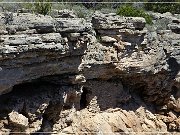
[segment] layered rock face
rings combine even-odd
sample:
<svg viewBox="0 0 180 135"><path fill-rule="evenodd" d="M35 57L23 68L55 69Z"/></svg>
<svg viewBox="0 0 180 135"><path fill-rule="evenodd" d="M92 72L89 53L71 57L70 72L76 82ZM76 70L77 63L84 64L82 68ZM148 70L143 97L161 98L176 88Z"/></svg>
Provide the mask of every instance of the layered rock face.
<svg viewBox="0 0 180 135"><path fill-rule="evenodd" d="M16 132L20 132L26 134L42 132L65 134L119 134L123 132L127 134L137 134L169 133L171 132L176 133L180 132L180 82L180 50L179 19L175 17L168 17L162 14L154 14L154 23L163 18L168 19L169 23L166 30L153 30L149 29L144 18L136 17L120 17L113 13L105 14L97 12L93 15L91 22L88 22L84 19L78 18L74 15L65 14L64 12L58 12L58 15L54 17L25 13L0 13L0 114L0 131L5 133Z"/></svg>

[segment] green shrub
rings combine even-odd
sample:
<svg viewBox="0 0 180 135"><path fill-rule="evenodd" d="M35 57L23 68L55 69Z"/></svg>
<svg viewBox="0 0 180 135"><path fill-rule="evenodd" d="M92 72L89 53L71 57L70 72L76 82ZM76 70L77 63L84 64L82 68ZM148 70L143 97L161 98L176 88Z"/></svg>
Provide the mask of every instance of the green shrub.
<svg viewBox="0 0 180 135"><path fill-rule="evenodd" d="M55 4L57 3L53 4L52 5L53 9L60 10L69 9L67 10L71 10L78 16L76 17L83 18L91 18L91 17L94 13L95 11L92 9L88 9L84 6L81 4L67 3L61 3ZM51 16L53 16L52 14Z"/></svg>
<svg viewBox="0 0 180 135"><path fill-rule="evenodd" d="M52 5L51 3L47 3L51 1L49 0L37 0L35 4L34 2L34 11L37 13L41 14L46 15L51 11Z"/></svg>
<svg viewBox="0 0 180 135"><path fill-rule="evenodd" d="M177 2L175 3L145 3L144 7L145 7L146 10L157 12L161 13L170 12L173 14L180 14L180 0L172 0L168 1L169 2ZM159 1L155 1L158 2L167 2L166 0L157 0ZM147 1L150 2L154 2L151 0Z"/></svg>
<svg viewBox="0 0 180 135"><path fill-rule="evenodd" d="M117 14L120 15L128 17L141 17L145 18L145 19L147 23L148 24L152 24L152 20L151 16L145 13L144 10L140 9L137 9L133 7L128 5L125 5L121 7L117 10Z"/></svg>
<svg viewBox="0 0 180 135"><path fill-rule="evenodd" d="M82 5L74 5L72 8L72 10L76 13L79 18L86 18L86 17L91 15L91 13L92 15L91 10L88 9Z"/></svg>

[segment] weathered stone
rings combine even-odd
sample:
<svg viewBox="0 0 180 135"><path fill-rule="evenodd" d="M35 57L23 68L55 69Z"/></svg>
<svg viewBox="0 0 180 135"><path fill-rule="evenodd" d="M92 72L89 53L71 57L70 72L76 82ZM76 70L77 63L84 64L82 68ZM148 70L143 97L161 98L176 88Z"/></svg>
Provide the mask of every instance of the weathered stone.
<svg viewBox="0 0 180 135"><path fill-rule="evenodd" d="M42 23L41 24L39 23L37 24L35 24L34 27L38 33L51 33L56 31L55 27L54 29L54 24L50 24Z"/></svg>
<svg viewBox="0 0 180 135"><path fill-rule="evenodd" d="M76 14L71 10L63 9L65 10L52 10L52 13L51 13L53 17L58 18L77 18Z"/></svg>
<svg viewBox="0 0 180 135"><path fill-rule="evenodd" d="M137 29L143 29L145 26L146 22L144 18L140 17L128 17L130 18L126 18L127 22L128 22L132 23L136 30Z"/></svg>
<svg viewBox="0 0 180 135"><path fill-rule="evenodd" d="M80 36L80 33L70 33L69 32L68 37L70 40L71 41L77 41Z"/></svg>
<svg viewBox="0 0 180 135"><path fill-rule="evenodd" d="M103 14L98 12L96 12L92 18L92 23L94 28L99 30L100 29L121 29L125 28L132 29L143 29L145 27L145 23L146 23L145 19L140 17L123 17L116 15L107 14Z"/></svg>
<svg viewBox="0 0 180 135"><path fill-rule="evenodd" d="M42 41L45 42L51 43L49 42L61 43L62 42L62 38L60 34L58 33L49 33L47 34L42 34L41 38L42 36Z"/></svg>
<svg viewBox="0 0 180 135"><path fill-rule="evenodd" d="M83 32L90 31L92 28L91 24L86 22L85 19L81 18L71 18L73 19L65 18L56 18L55 20L57 21L57 25L56 26L57 32L72 32L70 33L75 32Z"/></svg>
<svg viewBox="0 0 180 135"><path fill-rule="evenodd" d="M17 112L11 112L9 115L9 123L16 127L23 128L27 128L29 123L28 122L28 118L27 118L21 114L20 114Z"/></svg>
<svg viewBox="0 0 180 135"><path fill-rule="evenodd" d="M175 23L171 23L173 24L169 24L168 27L175 33L180 34L180 25Z"/></svg>
<svg viewBox="0 0 180 135"><path fill-rule="evenodd" d="M82 75L77 75L72 77L71 76L72 81L72 85L73 84L83 83L86 82L86 78Z"/></svg>
<svg viewBox="0 0 180 135"><path fill-rule="evenodd" d="M110 43L118 41L114 38L106 36L102 36L101 39L102 42Z"/></svg>
<svg viewBox="0 0 180 135"><path fill-rule="evenodd" d="M15 27L16 27L16 31L22 30L22 27L24 31L25 30L34 28L39 32L41 33L52 32L56 29L54 29L55 23L55 22L53 18L49 16L38 15L27 13L1 13L1 17L5 16L5 21L3 22L4 24L9 23L10 23L10 27L11 25Z"/></svg>
<svg viewBox="0 0 180 135"><path fill-rule="evenodd" d="M65 134L74 134L76 132L74 132L72 127L66 127L68 128L64 128L61 133L62 135Z"/></svg>
<svg viewBox="0 0 180 135"><path fill-rule="evenodd" d="M119 132L124 132L128 134L136 132L166 132L170 130L179 131L179 119L178 115L179 111L179 82L180 49L179 45L180 37L178 33L171 30L150 30L145 27L145 22L144 18L134 17L122 17L115 14L108 14L96 13L92 19L92 23L87 23L86 19L78 18L70 18L73 16L65 15L60 13L58 18L27 13L0 13L0 22L2 25L0 40L0 132L5 131L20 131L21 127L23 131L33 133L40 131L46 132L71 133L81 134L86 132L95 134L106 133L111 134ZM178 25L179 22L177 18L170 18L171 14L168 13L164 15L169 25ZM101 36L104 41L99 41ZM163 18L161 14L159 18Z"/></svg>

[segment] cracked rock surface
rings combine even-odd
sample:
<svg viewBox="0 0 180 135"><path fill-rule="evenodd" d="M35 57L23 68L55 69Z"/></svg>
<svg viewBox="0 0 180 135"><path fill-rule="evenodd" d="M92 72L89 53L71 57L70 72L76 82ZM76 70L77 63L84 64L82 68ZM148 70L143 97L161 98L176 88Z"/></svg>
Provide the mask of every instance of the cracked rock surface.
<svg viewBox="0 0 180 135"><path fill-rule="evenodd" d="M105 14L97 12L92 16L91 23L82 18L78 18L73 12L67 11L55 11L58 13L53 17L27 13L19 13L1 12L0 15L0 132L8 134L11 132L22 132L26 134L42 132L50 132L62 134L116 134L123 132L126 134L146 134L144 133L152 134L156 132L162 132L168 134L179 134L180 130L180 45L179 23L180 21L177 17L167 13L165 14L152 13L154 25L150 26L146 25L145 19L140 17L122 17L113 13ZM167 28L161 29L155 25L157 21L168 20Z"/></svg>

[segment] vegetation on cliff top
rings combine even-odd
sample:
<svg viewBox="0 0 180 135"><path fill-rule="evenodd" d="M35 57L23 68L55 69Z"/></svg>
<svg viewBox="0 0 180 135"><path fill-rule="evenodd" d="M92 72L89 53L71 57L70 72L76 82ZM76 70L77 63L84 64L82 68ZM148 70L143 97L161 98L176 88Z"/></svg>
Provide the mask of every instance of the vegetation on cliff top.
<svg viewBox="0 0 180 135"><path fill-rule="evenodd" d="M151 16L145 13L143 9L137 9L129 5L126 5L121 7L117 10L117 14L120 15L130 17L141 17L145 18L145 19L148 24L152 24L152 20Z"/></svg>
<svg viewBox="0 0 180 135"><path fill-rule="evenodd" d="M46 15L51 11L52 5L53 4L47 2L51 2L51 0L37 0L36 2L38 3L34 3L34 7L35 11L36 12L40 14Z"/></svg>
<svg viewBox="0 0 180 135"><path fill-rule="evenodd" d="M146 3L144 4L144 8L149 11L152 11L162 13L169 12L173 14L180 14L180 0L168 0L170 1L164 0L157 0L156 2L158 3ZM148 2L155 2L152 0L148 0Z"/></svg>
<svg viewBox="0 0 180 135"><path fill-rule="evenodd" d="M122 0L121 1L117 0L70 0L30 0L32 1L26 0L21 0L21 2L29 2L27 3L18 3L18 1L19 0L15 0L12 2L17 2L17 3L6 3L7 0L0 0L0 1L4 3L0 3L0 10L3 11L17 12L18 10L23 8L27 9L32 12L37 13L39 13L45 15L50 13L52 8L53 9L58 9L56 10L63 9L71 9L75 11L80 17L89 16L88 14L92 14L90 12L96 10L111 12L118 12L118 14L126 16L126 15L129 16L129 14L133 16L141 16L145 18L148 23L152 22L151 21L150 17L143 12L148 11L158 12L161 13L170 12L173 14L180 14L180 0L171 0L167 2L166 0L159 0L155 1L151 0L130 0L126 1ZM128 4L132 6L133 7L128 7L126 3L122 3L124 2L131 2ZM48 2L61 2L59 3L46 3ZM159 3L151 3L153 2L161 2ZM79 2L77 3L70 3L72 2ZM145 2L143 3L136 3L138 2ZM38 2L36 3L30 3L32 2ZM106 3L109 2L111 3ZM170 2L172 3L167 3ZM136 8L131 8L134 7Z"/></svg>

